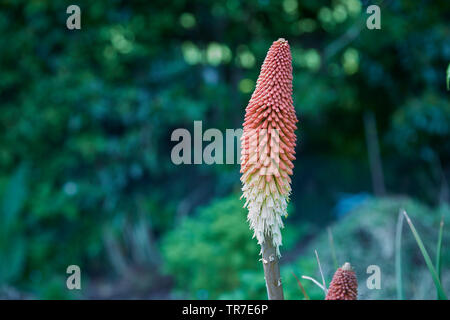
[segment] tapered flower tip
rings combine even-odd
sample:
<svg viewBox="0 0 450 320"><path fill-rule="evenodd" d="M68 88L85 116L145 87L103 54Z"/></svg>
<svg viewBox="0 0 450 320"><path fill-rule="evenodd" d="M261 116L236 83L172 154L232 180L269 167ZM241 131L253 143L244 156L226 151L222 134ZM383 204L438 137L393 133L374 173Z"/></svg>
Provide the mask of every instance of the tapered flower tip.
<svg viewBox="0 0 450 320"><path fill-rule="evenodd" d="M358 287L356 275L351 266L347 261L343 266L336 271L334 275L327 293L326 300L357 300L357 291Z"/></svg>
<svg viewBox="0 0 450 320"><path fill-rule="evenodd" d="M294 166L292 162L295 158L296 137L295 133L297 120L292 98L292 68L290 48L286 39L280 38L272 44L266 56L252 96L246 109L245 119L243 124L244 132L241 138L241 181L243 185L243 195L247 200L245 205L249 210L248 219L255 236L261 245L265 240L265 234L273 239L273 244L277 249L278 255L281 242L281 229L283 225L281 217L287 215L287 204L291 190L290 184Z"/></svg>

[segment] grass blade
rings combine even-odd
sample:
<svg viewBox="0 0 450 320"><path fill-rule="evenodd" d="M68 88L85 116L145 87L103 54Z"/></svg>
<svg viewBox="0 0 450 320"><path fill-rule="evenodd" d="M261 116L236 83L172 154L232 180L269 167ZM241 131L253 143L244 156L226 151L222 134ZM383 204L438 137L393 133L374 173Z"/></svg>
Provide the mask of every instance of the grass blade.
<svg viewBox="0 0 450 320"><path fill-rule="evenodd" d="M402 264L402 256L401 247L402 233L404 217L401 210L398 216L398 220L396 228L395 245L395 268L396 276L397 298L399 300L405 300L403 281Z"/></svg>
<svg viewBox="0 0 450 320"><path fill-rule="evenodd" d="M323 272L322 270L320 261L317 250L315 250L315 253L317 262L321 276L323 287L325 288L325 292L327 292L327 288Z"/></svg>
<svg viewBox="0 0 450 320"><path fill-rule="evenodd" d="M339 268L339 264L338 263L335 249L334 245L334 241L331 229L330 227L327 228L328 234L329 242L332 256L334 267L336 270Z"/></svg>
<svg viewBox="0 0 450 320"><path fill-rule="evenodd" d="M327 290L323 285L313 278L308 276L304 276L303 274L302 279L310 280L311 281L315 284L321 289L324 291L325 297L327 294Z"/></svg>
<svg viewBox="0 0 450 320"><path fill-rule="evenodd" d="M437 248L436 259L436 271L439 281L441 281L441 259L443 232L444 223L443 216L440 223L440 227L439 231Z"/></svg>
<svg viewBox="0 0 450 320"><path fill-rule="evenodd" d="M446 82L447 84L447 91L450 91L450 63L447 68Z"/></svg>
<svg viewBox="0 0 450 320"><path fill-rule="evenodd" d="M434 282L435 286L437 290L439 300L447 300L446 294L445 293L442 287L435 269L426 249L419 235L412 222L407 214L405 210L402 210L403 215L404 215L409 226L413 234L416 241L423 256L430 273Z"/></svg>
<svg viewBox="0 0 450 320"><path fill-rule="evenodd" d="M303 286L299 279L298 279L294 273L294 272L291 271L297 282L302 292L305 299L306 300L310 300L310 299Z"/></svg>

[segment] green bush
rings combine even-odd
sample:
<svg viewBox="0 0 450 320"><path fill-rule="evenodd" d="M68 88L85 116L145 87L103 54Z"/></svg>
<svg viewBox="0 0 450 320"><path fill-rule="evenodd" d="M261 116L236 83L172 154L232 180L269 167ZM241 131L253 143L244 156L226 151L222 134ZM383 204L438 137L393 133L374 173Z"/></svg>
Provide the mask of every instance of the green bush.
<svg viewBox="0 0 450 320"><path fill-rule="evenodd" d="M258 247L246 222L246 210L242 208L243 203L236 194L214 202L210 205L199 209L192 217L188 217L175 229L166 235L162 244L162 249L165 259L167 272L174 276L178 289L180 289L191 298L216 298L224 292L231 291L241 286L241 275L249 271L257 271L259 266L258 257ZM260 271L261 280L263 278L262 269Z"/></svg>

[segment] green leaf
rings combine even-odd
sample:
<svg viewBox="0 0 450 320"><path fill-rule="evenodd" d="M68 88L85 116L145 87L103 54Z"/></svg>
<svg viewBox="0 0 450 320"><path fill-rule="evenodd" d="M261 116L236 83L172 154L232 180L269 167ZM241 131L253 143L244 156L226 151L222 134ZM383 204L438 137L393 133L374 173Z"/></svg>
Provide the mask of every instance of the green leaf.
<svg viewBox="0 0 450 320"><path fill-rule="evenodd" d="M447 85L447 90L450 90L450 65L449 63L447 70L447 76L446 80L448 81L446 81Z"/></svg>
<svg viewBox="0 0 450 320"><path fill-rule="evenodd" d="M447 300L447 297L442 287L437 273L435 269L428 253L421 239L412 222L406 212L406 211L402 210L402 212L406 219L413 234L425 261L433 280L438 293L438 299L441 300Z"/></svg>
<svg viewBox="0 0 450 320"><path fill-rule="evenodd" d="M405 296L404 295L403 276L402 263L402 256L401 247L402 233L404 217L401 210L399 213L398 220L396 228L395 245L395 269L396 273L397 295L397 300L404 300Z"/></svg>
<svg viewBox="0 0 450 320"><path fill-rule="evenodd" d="M3 222L0 231L4 233L10 232L12 226L16 220L18 215L24 204L27 196L27 185L28 165L21 165L12 176L7 186L3 196L2 209L1 213Z"/></svg>
<svg viewBox="0 0 450 320"><path fill-rule="evenodd" d="M442 262L441 258L442 254L442 247L443 231L444 223L443 216L440 223L440 225L438 239L436 255L436 272L440 282L441 280L441 266Z"/></svg>
<svg viewBox="0 0 450 320"><path fill-rule="evenodd" d="M15 280L22 273L24 266L25 262L26 244L24 238L20 236L10 237L8 242L4 242L0 244L0 284L8 283Z"/></svg>

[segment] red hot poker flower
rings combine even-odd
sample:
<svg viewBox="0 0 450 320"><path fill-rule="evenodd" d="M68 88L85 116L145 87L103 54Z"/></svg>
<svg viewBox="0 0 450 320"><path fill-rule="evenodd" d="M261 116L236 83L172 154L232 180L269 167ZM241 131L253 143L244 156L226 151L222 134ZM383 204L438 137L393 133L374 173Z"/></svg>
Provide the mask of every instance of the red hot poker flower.
<svg viewBox="0 0 450 320"><path fill-rule="evenodd" d="M281 231L283 227L282 216L287 216L287 204L291 190L291 179L296 142L296 137L295 133L297 120L292 98L292 69L290 48L287 41L281 38L272 44L265 59L253 93L246 110L243 134L241 138L242 149L241 162L241 178L243 195L246 199L245 207L249 210L248 218L250 225L259 244L264 243L266 235L272 240L279 256L279 247L282 243Z"/></svg>
<svg viewBox="0 0 450 320"><path fill-rule="evenodd" d="M352 269L350 263L346 262L343 266L336 271L334 275L327 293L326 300L357 300L357 291L358 287L356 275Z"/></svg>

